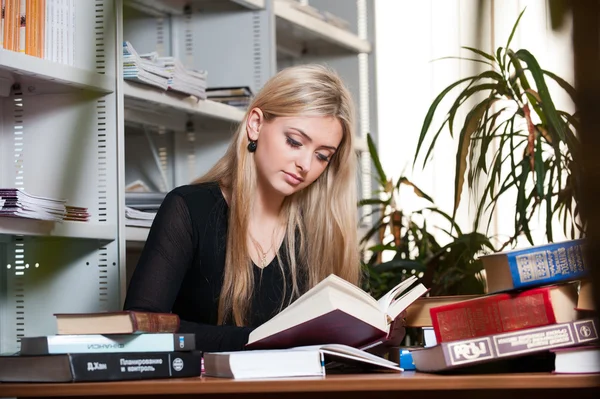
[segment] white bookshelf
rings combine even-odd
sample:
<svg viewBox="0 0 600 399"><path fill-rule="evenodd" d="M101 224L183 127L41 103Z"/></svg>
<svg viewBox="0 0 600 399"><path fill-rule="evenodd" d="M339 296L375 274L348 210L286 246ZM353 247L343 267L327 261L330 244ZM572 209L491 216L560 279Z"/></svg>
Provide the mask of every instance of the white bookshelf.
<svg viewBox="0 0 600 399"><path fill-rule="evenodd" d="M124 0L124 5L135 8L148 14L160 17L166 15L181 15L186 6L190 5L194 8L202 8L210 10L219 10L217 11L245 9L254 10L260 10L265 8L265 0Z"/></svg>
<svg viewBox="0 0 600 399"><path fill-rule="evenodd" d="M183 130L182 122L186 120L185 116L190 116L197 119L215 120L236 123L241 121L244 115L244 111L234 107L208 100L197 101L193 97L165 91L149 86L132 82L124 81L123 85L125 98L126 120L141 123L149 123L157 125L166 125L178 130Z"/></svg>
<svg viewBox="0 0 600 399"><path fill-rule="evenodd" d="M116 234L116 225L112 224L102 224L90 222L75 222L71 221L57 222L45 221L30 219L18 218L0 217L0 235L7 236L11 235L37 237L69 238L114 241Z"/></svg>
<svg viewBox="0 0 600 399"><path fill-rule="evenodd" d="M150 229L125 226L125 188L129 178L155 177L165 171L170 185L186 184L209 168L225 152L235 126L243 119L244 110L211 101L196 102L185 96L122 80L122 42L129 39L139 52L159 51L178 58L192 68L208 70L208 87L249 86L255 94L269 78L285 65L277 50L284 49L293 57L291 64L314 62L331 64L352 87L368 87L358 76L369 76L358 57L373 53L372 43L357 36L361 10L371 7L371 0L309 0L307 4L349 20L350 30L342 29L277 0L76 0L75 5L75 33L72 44L74 57L72 66L0 49L0 187L16 187L35 195L67 199L69 204L88 208L92 216L89 222L50 222L0 217L0 352L15 352L21 336L54 334L53 313L111 311L120 309L126 288L126 259L133 259L146 240ZM353 95L364 107L373 93L356 89ZM366 152L364 140L356 140L356 151ZM151 125L159 129L138 129L138 124ZM189 3L193 15L182 15Z"/></svg>
<svg viewBox="0 0 600 399"><path fill-rule="evenodd" d="M146 227L135 227L127 226L125 230L126 238L127 243L142 243L146 241L150 228Z"/></svg>
<svg viewBox="0 0 600 399"><path fill-rule="evenodd" d="M310 14L304 12L296 8L286 1L274 0L274 13L277 19L276 23L277 41L278 48L289 53L293 54L296 47L299 54L307 45L313 48L312 51L324 54L331 52L338 52L342 51L357 53L367 53L371 52L371 46L369 42L359 38L356 34L331 24Z"/></svg>
<svg viewBox="0 0 600 399"><path fill-rule="evenodd" d="M26 83L30 86L34 86L46 83L52 83L69 88L82 89L105 94L114 92L116 85L115 77L86 70L11 51L0 49L0 78L3 86L16 82Z"/></svg>

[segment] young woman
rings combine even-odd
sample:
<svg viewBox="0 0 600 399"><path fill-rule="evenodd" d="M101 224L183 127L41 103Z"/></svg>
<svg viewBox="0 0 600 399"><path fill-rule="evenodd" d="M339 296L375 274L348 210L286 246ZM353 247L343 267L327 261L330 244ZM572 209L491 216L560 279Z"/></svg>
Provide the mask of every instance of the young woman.
<svg viewBox="0 0 600 399"><path fill-rule="evenodd" d="M250 330L270 319L307 290L332 273L357 285L360 281L360 266L357 237L356 156L354 149L355 119L351 95L339 77L329 69L314 64L285 69L269 80L251 104L226 153L207 174L191 185L176 188L167 195L159 210L130 283L124 309L178 314L181 321L180 332L196 333L197 349L207 351L241 350L247 342Z"/></svg>

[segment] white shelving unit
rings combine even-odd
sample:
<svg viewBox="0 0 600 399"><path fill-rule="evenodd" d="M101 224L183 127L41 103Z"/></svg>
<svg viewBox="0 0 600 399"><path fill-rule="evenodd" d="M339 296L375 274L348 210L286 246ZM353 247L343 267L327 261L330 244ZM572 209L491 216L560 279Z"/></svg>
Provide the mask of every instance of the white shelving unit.
<svg viewBox="0 0 600 399"><path fill-rule="evenodd" d="M2 49L0 49L0 79L1 84L5 89L10 87L13 83L18 82L34 87L40 84L54 84L68 88L82 89L105 94L111 93L115 91L116 84L114 75L112 76L67 65L60 64L28 55Z"/></svg>
<svg viewBox="0 0 600 399"><path fill-rule="evenodd" d="M126 241L133 243L142 243L146 241L149 232L149 228L141 227L134 227L126 226Z"/></svg>
<svg viewBox="0 0 600 399"><path fill-rule="evenodd" d="M315 16L306 13L296 8L287 1L274 0L274 13L277 19L276 24L277 43L279 49L291 48L296 50L287 50L293 54L300 56L306 47L311 47L314 52L318 51L322 54L327 54L343 52L356 53L371 53L371 44L366 40L360 38L355 34L349 31L333 25Z"/></svg>
<svg viewBox="0 0 600 399"><path fill-rule="evenodd" d="M21 236L82 239L114 241L115 237L116 225L112 224L103 224L87 222L72 222L68 221L62 222L53 222L29 219L11 218L0 218L0 236Z"/></svg>
<svg viewBox="0 0 600 399"><path fill-rule="evenodd" d="M245 111L211 101L193 101L188 97L122 80L122 41L129 40L140 53L154 51L179 58L187 66L208 71L208 84L212 87L248 86L256 93L269 78L285 66L310 62L325 63L334 67L352 88L361 119L355 147L361 154L367 150L363 132L374 131L375 102L368 69L374 55L368 26L372 23L371 1L309 0L309 5L348 20L349 29L342 29L279 0L76 0L75 5L74 65L70 66L0 49L0 187L16 187L35 195L64 199L71 205L87 207L92 216L90 222L52 222L0 217L0 352L15 352L21 337L55 333L54 313L119 310L123 301L128 278L150 229L125 226L125 185L141 177L163 192L203 174L225 151L232 133L243 119Z"/></svg>
<svg viewBox="0 0 600 399"><path fill-rule="evenodd" d="M18 351L20 337L55 334L56 325L53 314L59 312L89 312L114 310L120 307L120 251L118 190L119 156L118 123L120 119L117 62L121 48L117 32L117 0L80 0L75 3L73 22L76 30L68 45L73 46L73 65L65 65L0 48L0 187L17 188L34 195L67 200L68 205L86 207L91 215L89 222L53 222L16 218L0 217L0 353Z"/></svg>
<svg viewBox="0 0 600 399"><path fill-rule="evenodd" d="M152 87L125 81L124 88L126 119L130 121L155 125L167 126L175 130L183 131L185 127L185 122L189 117L196 120L200 119L222 121L229 123L238 123L242 120L244 112L237 108L208 100L197 101L192 96L187 97L176 93L158 90Z"/></svg>

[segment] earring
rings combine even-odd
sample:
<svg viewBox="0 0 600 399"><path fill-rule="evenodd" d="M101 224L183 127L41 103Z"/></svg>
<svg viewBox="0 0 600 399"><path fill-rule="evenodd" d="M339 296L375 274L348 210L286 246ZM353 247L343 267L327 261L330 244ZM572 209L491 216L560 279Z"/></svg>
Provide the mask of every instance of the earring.
<svg viewBox="0 0 600 399"><path fill-rule="evenodd" d="M248 144L247 149L248 147L248 151L252 153L256 151L257 147L257 141L255 141L251 140Z"/></svg>

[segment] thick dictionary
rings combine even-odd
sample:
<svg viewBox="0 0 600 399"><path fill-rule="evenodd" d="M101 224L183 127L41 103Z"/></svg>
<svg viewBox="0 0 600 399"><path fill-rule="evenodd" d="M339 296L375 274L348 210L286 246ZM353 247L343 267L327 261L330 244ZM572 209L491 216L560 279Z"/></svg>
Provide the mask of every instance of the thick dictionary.
<svg viewBox="0 0 600 399"><path fill-rule="evenodd" d="M430 312L433 326L438 343L478 337L488 335L565 322L569 322L577 319L576 305L578 296L576 283L568 283L560 285L535 288L524 291L494 294L452 304L431 308Z"/></svg>
<svg viewBox="0 0 600 399"><path fill-rule="evenodd" d="M483 337L442 343L435 346L413 351L413 360L417 370L427 372L440 372L509 358L547 351L552 349L592 343L598 341L598 321L595 317L575 321L505 333L490 335Z"/></svg>
<svg viewBox="0 0 600 399"><path fill-rule="evenodd" d="M522 289L580 279L588 274L583 248L586 240L580 239L534 246L529 248L497 253L480 257L487 275L488 292L491 293L516 289Z"/></svg>

